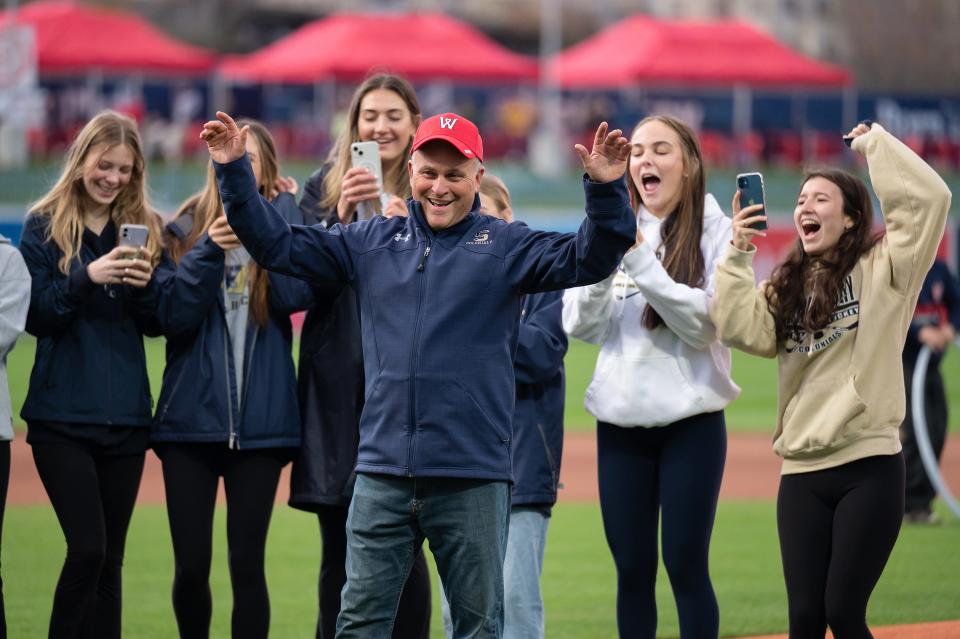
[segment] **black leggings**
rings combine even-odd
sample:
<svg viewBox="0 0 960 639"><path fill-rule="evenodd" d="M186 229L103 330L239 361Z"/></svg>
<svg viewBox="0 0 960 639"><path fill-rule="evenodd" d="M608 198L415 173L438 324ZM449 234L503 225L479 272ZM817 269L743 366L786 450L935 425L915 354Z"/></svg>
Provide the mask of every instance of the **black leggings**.
<svg viewBox="0 0 960 639"><path fill-rule="evenodd" d="M3 520L9 480L10 468L10 441L0 441L0 539L2 539L2 532ZM2 588L2 577L0 577L0 639L6 639L5 609Z"/></svg>
<svg viewBox="0 0 960 639"><path fill-rule="evenodd" d="M866 625L867 603L894 546L902 521L904 493L904 464L902 454L869 457L821 471L785 475L781 477L777 506L778 530L788 599L790 639L823 638L828 624L837 639L868 639L872 637Z"/></svg>
<svg viewBox="0 0 960 639"><path fill-rule="evenodd" d="M48 635L55 639L81 637L116 638L121 637L121 573L125 541L143 470L144 453L124 455L106 455L87 445L64 443L33 443L32 450L37 470L53 506L66 539L67 553L55 593Z"/></svg>
<svg viewBox="0 0 960 639"><path fill-rule="evenodd" d="M625 428L601 422L598 426L598 463L600 504L605 533L617 570L617 624L621 637L654 639L656 632L657 618L655 586L658 563L658 520L662 512L662 542L663 558L678 609L680 633L683 638L717 637L719 624L718 605L708 572L708 552L725 459L726 435L723 412L695 415L663 427L641 427Z"/></svg>
<svg viewBox="0 0 960 639"><path fill-rule="evenodd" d="M163 443L155 447L161 459L175 563L173 590L173 604L181 639L208 638L213 604L208 580L212 558L213 521L219 478L223 476L227 506L227 533L229 568L233 597L231 625L233 638L266 638L269 630L270 610L264 564L266 537L281 470L287 458L276 449L230 450L223 444L190 443L186 444Z"/></svg>
<svg viewBox="0 0 960 639"><path fill-rule="evenodd" d="M321 534L322 549L319 588L320 612L317 627L316 639L334 639L336 623L341 608L341 593L346 580L345 568L346 554L346 522L349 506L331 506L320 506L318 512ZM431 591L429 573L421 546L415 557L413 565L402 592L392 635L396 639L428 639L431 614Z"/></svg>

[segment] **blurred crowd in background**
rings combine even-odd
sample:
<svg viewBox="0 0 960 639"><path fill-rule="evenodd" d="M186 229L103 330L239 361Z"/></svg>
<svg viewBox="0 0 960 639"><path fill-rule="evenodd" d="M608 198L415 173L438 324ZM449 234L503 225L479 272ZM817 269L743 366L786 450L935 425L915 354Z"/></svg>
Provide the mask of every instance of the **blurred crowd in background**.
<svg viewBox="0 0 960 639"><path fill-rule="evenodd" d="M759 164L798 167L809 162L849 162L837 135L859 119L877 119L943 172L960 169L960 72L947 33L960 19L960 5L946 0L919 0L907 3L916 23L926 27L925 38L911 38L897 27L897 3L881 0L865 15L851 1L781 0L759 3L744 0L600 1L589 10L564 0L531 0L519 3L427 0L359 2L272 0L196 3L167 0L64 1L8 2L0 25L0 167L30 161L57 160L80 127L97 111L108 107L133 116L142 128L148 158L176 164L204 154L195 132L217 107L258 119L272 128L283 158L312 160L324 155L337 134L351 92L365 74L357 68L309 66L328 37L324 22L355 17L360 34L327 55L346 60L372 57L368 71L405 72L403 56L438 44L402 18L421 15L453 33L448 68L429 67L406 74L422 97L426 115L452 109L471 117L483 129L490 159L536 164L535 141L549 132L563 148L587 138L599 119L627 128L649 112L677 115L698 131L707 163L726 168ZM550 67L592 48L600 51L628 28L637 31L609 55L600 54L579 80ZM621 58L636 56L655 37L660 58L678 57L666 52L669 37L690 60L673 60L681 73L662 71L663 60L635 62L631 70ZM745 25L786 59L781 64L758 46L721 41ZM16 65L17 29L31 29L33 63ZM249 64L285 45L287 62L249 72ZM458 58L458 42L469 39L482 53L459 53L481 58L468 68ZM600 78L607 64L616 70L616 87ZM708 47L700 43L697 29L716 32ZM23 149L15 150L9 127L17 127ZM199 28L215 20L220 29Z"/></svg>

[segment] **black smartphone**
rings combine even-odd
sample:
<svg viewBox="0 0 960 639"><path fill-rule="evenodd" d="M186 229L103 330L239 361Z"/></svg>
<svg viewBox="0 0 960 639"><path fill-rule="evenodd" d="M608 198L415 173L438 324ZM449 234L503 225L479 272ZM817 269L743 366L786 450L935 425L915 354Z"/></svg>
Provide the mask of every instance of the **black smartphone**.
<svg viewBox="0 0 960 639"><path fill-rule="evenodd" d="M740 203L741 209L758 204L765 205L765 196L762 175L757 172L737 174L737 186L740 193ZM762 220L758 220L750 225L754 228L764 230L768 229L766 221ZM766 215L765 209L756 215Z"/></svg>
<svg viewBox="0 0 960 639"><path fill-rule="evenodd" d="M852 148L852 142L854 138L853 137L843 136L843 142L847 147ZM868 119L864 119L866 120L862 120L857 124L863 124L870 128L872 127L873 121Z"/></svg>

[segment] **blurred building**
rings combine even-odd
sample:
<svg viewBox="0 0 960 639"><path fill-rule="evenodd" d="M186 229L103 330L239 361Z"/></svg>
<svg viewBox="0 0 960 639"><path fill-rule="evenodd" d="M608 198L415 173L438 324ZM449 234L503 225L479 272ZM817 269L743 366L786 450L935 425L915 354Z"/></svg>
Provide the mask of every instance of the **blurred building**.
<svg viewBox="0 0 960 639"><path fill-rule="evenodd" d="M955 94L960 86L960 2L953 0L835 0L595 0L589 2L554 0L562 9L563 45L567 46L585 38L624 16L639 12L665 18L688 19L734 18L751 22L792 47L816 58L838 63L852 70L861 89L871 91L942 93ZM473 23L506 46L527 54L539 51L540 5L547 0L203 0L90 0L100 4L128 7L140 12L181 39L227 52L248 52L269 43L308 21L336 11L399 11L424 10L445 12Z"/></svg>

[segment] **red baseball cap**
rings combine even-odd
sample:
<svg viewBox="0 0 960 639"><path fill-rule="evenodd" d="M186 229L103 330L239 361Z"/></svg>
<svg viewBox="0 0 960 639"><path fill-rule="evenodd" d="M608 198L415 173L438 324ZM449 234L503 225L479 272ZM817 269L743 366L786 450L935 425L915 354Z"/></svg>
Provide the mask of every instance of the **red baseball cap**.
<svg viewBox="0 0 960 639"><path fill-rule="evenodd" d="M476 158L483 162L483 143L476 125L464 117L454 113L443 113L423 120L416 131L411 150L415 151L425 143L434 140L442 140L451 144L467 158Z"/></svg>

